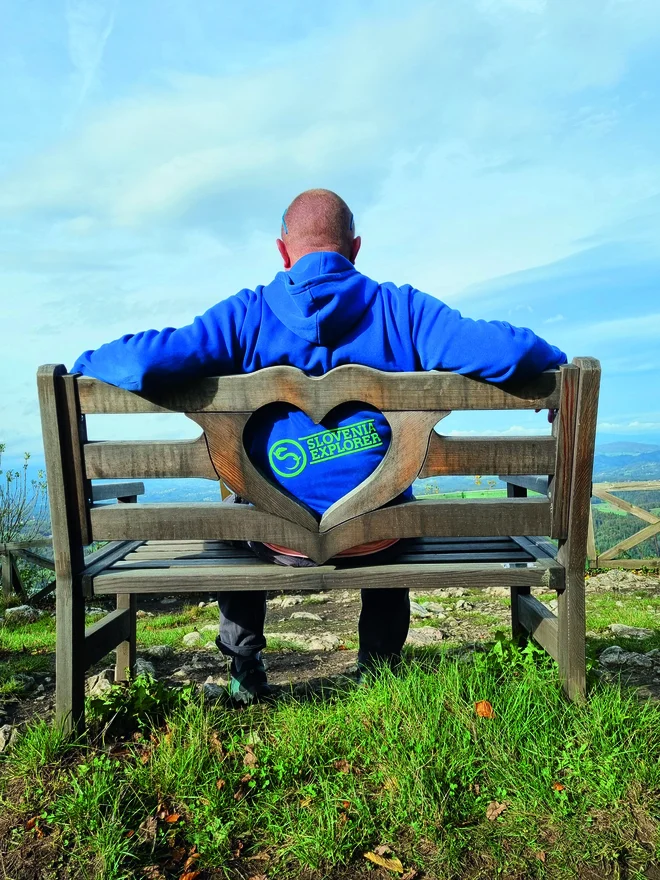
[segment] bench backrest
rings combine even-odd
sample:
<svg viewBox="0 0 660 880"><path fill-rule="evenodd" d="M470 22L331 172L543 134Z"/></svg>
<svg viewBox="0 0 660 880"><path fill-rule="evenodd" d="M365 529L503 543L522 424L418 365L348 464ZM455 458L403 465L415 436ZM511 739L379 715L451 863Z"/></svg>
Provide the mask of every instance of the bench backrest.
<svg viewBox="0 0 660 880"><path fill-rule="evenodd" d="M556 371L547 372L522 387L503 387L444 372L386 373L355 365L343 366L315 379L291 367L274 367L251 374L202 379L193 384L146 397L89 378L66 374L64 366L41 367L38 379L54 535L59 529L63 548L105 540L168 540L211 539L268 541L297 550L320 562L353 545L388 537L445 536L546 535L564 539L568 532L571 490L576 480L590 483L600 369L597 361L582 357ZM292 496L272 484L253 465L243 447L243 431L253 412L275 401L285 401L305 411L316 423L342 402L361 401L382 410L392 429L392 440L384 459L368 479L333 505L320 519ZM198 477L222 481L251 504L187 503L94 504L90 480L163 478ZM548 476L548 497L464 500L420 500L386 506L418 477L450 475L527 474ZM173 413L184 413L204 430L197 440L161 441L88 442L84 417L89 414ZM433 427L452 411L557 409L551 437L449 437L436 434Z"/></svg>

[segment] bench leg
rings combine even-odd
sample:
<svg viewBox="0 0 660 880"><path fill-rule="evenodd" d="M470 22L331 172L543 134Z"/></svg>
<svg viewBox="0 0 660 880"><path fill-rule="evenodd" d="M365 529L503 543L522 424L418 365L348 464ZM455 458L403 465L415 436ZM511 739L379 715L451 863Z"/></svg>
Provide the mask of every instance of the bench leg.
<svg viewBox="0 0 660 880"><path fill-rule="evenodd" d="M518 611L518 595L530 595L530 587L510 587L511 599L511 610L512 632L512 639L522 647L526 644L528 637L528 632L520 621Z"/></svg>
<svg viewBox="0 0 660 880"><path fill-rule="evenodd" d="M136 660L136 614L137 598L135 594L117 594L117 609L128 609L130 616L130 634L128 640L122 642L117 646L116 652L115 681L124 681L133 674Z"/></svg>
<svg viewBox="0 0 660 880"><path fill-rule="evenodd" d="M578 701L586 696L586 643L585 634L586 626L584 573L567 572L566 589L558 595L558 663L563 688L570 700Z"/></svg>
<svg viewBox="0 0 660 880"><path fill-rule="evenodd" d="M57 587L56 610L56 722L69 732L82 732L84 727L85 667L85 610L81 587L65 580L65 584L58 580Z"/></svg>

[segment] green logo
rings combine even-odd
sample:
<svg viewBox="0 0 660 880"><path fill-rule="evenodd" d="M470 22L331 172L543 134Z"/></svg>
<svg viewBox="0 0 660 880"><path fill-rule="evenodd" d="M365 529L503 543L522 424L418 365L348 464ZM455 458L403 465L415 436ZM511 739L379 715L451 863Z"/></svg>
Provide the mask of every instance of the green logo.
<svg viewBox="0 0 660 880"><path fill-rule="evenodd" d="M324 429L296 440L284 439L275 443L269 450L269 462L274 472L284 478L297 476L305 469L308 463L312 465L336 459L382 445L382 440L375 427L374 419L367 419L348 426L332 429Z"/></svg>
<svg viewBox="0 0 660 880"><path fill-rule="evenodd" d="M283 439L274 444L269 451L269 462L274 472L280 476L286 478L295 477L303 471L307 464L307 457L304 449L297 441L289 439Z"/></svg>

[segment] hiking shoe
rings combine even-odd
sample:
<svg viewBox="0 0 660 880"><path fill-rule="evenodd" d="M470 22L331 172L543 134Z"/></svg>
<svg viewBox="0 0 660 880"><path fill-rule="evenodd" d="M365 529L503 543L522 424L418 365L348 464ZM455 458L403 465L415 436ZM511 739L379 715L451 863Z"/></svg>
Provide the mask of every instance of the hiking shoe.
<svg viewBox="0 0 660 880"><path fill-rule="evenodd" d="M268 684L266 672L262 658L258 656L252 661L241 664L240 672L236 670L234 662L232 664L229 688L229 695L231 700L240 704L247 705L257 701L267 699L273 696L273 692Z"/></svg>

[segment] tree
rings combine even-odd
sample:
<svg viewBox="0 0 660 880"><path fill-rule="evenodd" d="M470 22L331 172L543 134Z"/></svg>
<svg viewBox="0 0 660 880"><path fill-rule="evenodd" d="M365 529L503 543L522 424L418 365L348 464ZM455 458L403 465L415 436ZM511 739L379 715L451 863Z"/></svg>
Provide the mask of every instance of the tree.
<svg viewBox="0 0 660 880"><path fill-rule="evenodd" d="M27 541L42 536L48 524L47 489L44 470L39 470L35 479L28 476L30 454L25 452L22 466L18 469L2 469L2 455L5 450L5 444L0 443L0 543L16 541Z"/></svg>

